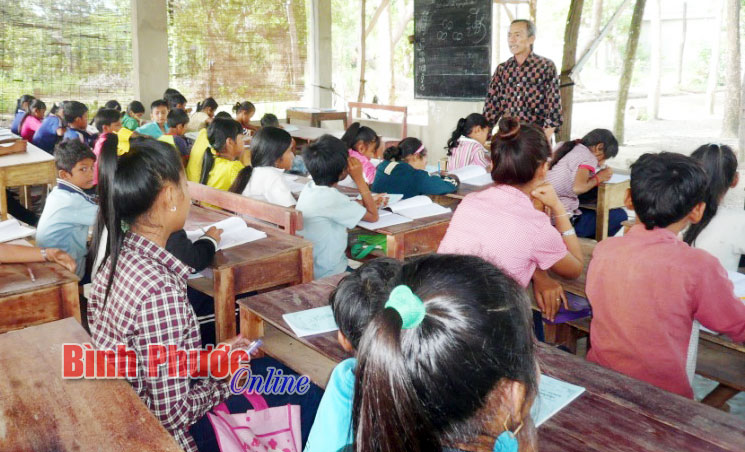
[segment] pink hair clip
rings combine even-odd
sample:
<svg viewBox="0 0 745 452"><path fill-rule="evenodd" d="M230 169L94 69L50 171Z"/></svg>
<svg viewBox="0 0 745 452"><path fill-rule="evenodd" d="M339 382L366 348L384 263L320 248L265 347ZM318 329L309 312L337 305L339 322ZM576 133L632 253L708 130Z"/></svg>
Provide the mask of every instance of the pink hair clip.
<svg viewBox="0 0 745 452"><path fill-rule="evenodd" d="M421 153L425 148L424 144L423 144L413 153L416 155Z"/></svg>

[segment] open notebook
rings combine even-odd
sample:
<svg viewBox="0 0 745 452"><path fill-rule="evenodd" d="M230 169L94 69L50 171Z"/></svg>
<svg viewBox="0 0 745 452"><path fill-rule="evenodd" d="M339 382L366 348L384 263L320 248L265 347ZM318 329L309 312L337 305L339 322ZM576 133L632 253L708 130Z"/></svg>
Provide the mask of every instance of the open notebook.
<svg viewBox="0 0 745 452"><path fill-rule="evenodd" d="M364 221L358 223L361 227L372 230L410 222L417 219L444 214L453 211L449 208L446 208L435 203L427 195L421 195L403 200L395 201L397 195L389 195L391 200L386 208L379 210L379 220L373 223Z"/></svg>
<svg viewBox="0 0 745 452"><path fill-rule="evenodd" d="M238 217L231 217L206 227L190 231L186 231L187 237L193 242L199 239L212 226L223 230L217 250L223 250L267 237L265 232L246 226L245 221Z"/></svg>
<svg viewBox="0 0 745 452"><path fill-rule="evenodd" d="M494 183L494 182L489 173L483 167L476 165L468 165L452 171L449 171L449 173L457 176L462 184L466 184L478 186L486 186Z"/></svg>
<svg viewBox="0 0 745 452"><path fill-rule="evenodd" d="M542 374L539 382L538 395L531 409L531 416L533 419L536 427L538 427L562 409L568 405L585 391L585 388L550 377Z"/></svg>
<svg viewBox="0 0 745 452"><path fill-rule="evenodd" d="M284 314L283 319L292 329L296 336L301 337L319 334L337 330L338 328L335 322L332 310L330 306L325 306L307 310Z"/></svg>
<svg viewBox="0 0 745 452"><path fill-rule="evenodd" d="M28 237L34 235L35 229L21 225L19 221L15 219L8 219L10 220L0 221L0 243L2 243Z"/></svg>

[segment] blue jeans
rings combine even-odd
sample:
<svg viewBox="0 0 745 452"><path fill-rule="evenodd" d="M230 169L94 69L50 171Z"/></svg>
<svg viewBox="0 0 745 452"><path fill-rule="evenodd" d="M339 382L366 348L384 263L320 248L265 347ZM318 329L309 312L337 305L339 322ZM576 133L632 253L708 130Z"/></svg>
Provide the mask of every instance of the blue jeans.
<svg viewBox="0 0 745 452"><path fill-rule="evenodd" d="M574 228L578 237L591 238L595 238L596 226L596 220L597 216L596 211L584 208L580 208L582 214L574 218ZM621 223L628 220L628 216L624 209L620 208L609 210L609 220L608 233L610 237L614 236L622 227Z"/></svg>

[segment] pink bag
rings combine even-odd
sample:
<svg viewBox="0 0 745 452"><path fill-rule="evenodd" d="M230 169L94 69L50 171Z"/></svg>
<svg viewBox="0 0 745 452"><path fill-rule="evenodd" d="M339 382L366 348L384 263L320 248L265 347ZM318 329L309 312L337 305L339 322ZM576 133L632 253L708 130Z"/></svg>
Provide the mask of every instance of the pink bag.
<svg viewBox="0 0 745 452"><path fill-rule="evenodd" d="M214 429L221 452L265 452L269 451L286 452L301 452L301 430L300 409L298 405L288 405L269 408L265 400L261 395L254 393L243 393L254 408L244 413L230 414L226 405L222 403L214 408L212 413L208 413L208 417Z"/></svg>

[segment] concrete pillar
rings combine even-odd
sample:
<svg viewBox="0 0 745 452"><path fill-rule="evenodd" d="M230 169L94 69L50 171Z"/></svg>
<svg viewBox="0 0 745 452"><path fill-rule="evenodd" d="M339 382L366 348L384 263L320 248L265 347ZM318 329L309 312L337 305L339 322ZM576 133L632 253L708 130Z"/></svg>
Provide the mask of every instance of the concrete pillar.
<svg viewBox="0 0 745 452"><path fill-rule="evenodd" d="M332 80L332 53L331 30L332 26L331 11L331 0L311 0L310 18L309 54L310 77L306 83L310 85L311 101L311 106L315 108L331 108L333 99L331 90Z"/></svg>
<svg viewBox="0 0 745 452"><path fill-rule="evenodd" d="M146 109L146 115L149 115L149 106L152 101L161 98L169 83L168 35L167 30L167 9L166 0L131 0L132 20L132 39L133 61L134 94L136 99L142 102Z"/></svg>

